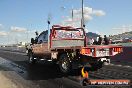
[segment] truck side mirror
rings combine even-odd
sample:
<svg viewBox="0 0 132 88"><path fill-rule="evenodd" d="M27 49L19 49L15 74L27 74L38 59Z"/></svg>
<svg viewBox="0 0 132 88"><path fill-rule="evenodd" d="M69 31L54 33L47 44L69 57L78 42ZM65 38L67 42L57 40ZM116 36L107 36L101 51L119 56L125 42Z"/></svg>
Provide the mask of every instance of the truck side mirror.
<svg viewBox="0 0 132 88"><path fill-rule="evenodd" d="M31 38L31 44L34 44L35 43L34 40L35 42L34 38Z"/></svg>

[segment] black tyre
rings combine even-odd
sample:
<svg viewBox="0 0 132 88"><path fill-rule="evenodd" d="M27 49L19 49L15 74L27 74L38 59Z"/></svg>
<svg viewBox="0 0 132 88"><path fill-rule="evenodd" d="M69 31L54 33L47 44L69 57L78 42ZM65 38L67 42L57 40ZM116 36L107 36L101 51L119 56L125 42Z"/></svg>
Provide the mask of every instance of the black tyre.
<svg viewBox="0 0 132 88"><path fill-rule="evenodd" d="M28 53L28 62L31 64L35 64L36 62L36 58L35 60L33 54L30 50Z"/></svg>
<svg viewBox="0 0 132 88"><path fill-rule="evenodd" d="M62 54L59 59L59 66L62 73L66 74L70 72L72 68L71 69L71 64L67 55L66 54Z"/></svg>

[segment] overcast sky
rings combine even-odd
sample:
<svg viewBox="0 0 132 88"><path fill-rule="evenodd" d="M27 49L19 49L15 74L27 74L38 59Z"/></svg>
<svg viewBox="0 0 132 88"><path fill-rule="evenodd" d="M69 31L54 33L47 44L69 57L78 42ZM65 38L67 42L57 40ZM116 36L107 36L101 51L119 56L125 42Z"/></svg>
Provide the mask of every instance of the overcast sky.
<svg viewBox="0 0 132 88"><path fill-rule="evenodd" d="M0 44L14 43L22 41L26 41L25 42L29 41L31 37L34 37L34 33L36 30L40 32L47 29L47 23L48 15L50 16L51 20L51 25L55 24L68 25L74 26L76 27L80 27L81 11L81 0L0 0ZM89 31L101 34L105 34L109 35L114 34L118 34L123 32L132 31L132 0L84 0L84 14L86 27L86 31ZM71 15L72 7L74 15L73 19L72 21Z"/></svg>

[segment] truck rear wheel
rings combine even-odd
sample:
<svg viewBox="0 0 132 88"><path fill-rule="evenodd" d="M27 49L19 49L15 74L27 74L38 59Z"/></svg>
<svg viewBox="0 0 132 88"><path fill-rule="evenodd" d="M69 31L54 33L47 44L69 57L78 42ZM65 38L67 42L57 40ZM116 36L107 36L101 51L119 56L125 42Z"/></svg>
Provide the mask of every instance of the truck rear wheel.
<svg viewBox="0 0 132 88"><path fill-rule="evenodd" d="M69 73L71 70L71 64L67 55L66 54L62 54L59 59L59 65L61 72L63 72L65 74Z"/></svg>
<svg viewBox="0 0 132 88"><path fill-rule="evenodd" d="M33 54L30 50L28 53L28 62L31 64L35 64L36 62L36 58L35 60Z"/></svg>

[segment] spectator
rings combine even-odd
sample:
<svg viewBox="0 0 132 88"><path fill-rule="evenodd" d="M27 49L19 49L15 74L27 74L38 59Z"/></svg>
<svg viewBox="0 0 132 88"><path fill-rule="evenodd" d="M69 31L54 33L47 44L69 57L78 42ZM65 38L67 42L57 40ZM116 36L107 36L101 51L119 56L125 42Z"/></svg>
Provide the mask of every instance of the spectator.
<svg viewBox="0 0 132 88"><path fill-rule="evenodd" d="M93 45L94 41L93 37L92 39L91 37L90 39L89 42L90 40L90 45Z"/></svg>
<svg viewBox="0 0 132 88"><path fill-rule="evenodd" d="M31 44L34 44L35 43L34 38L31 38Z"/></svg>
<svg viewBox="0 0 132 88"><path fill-rule="evenodd" d="M104 44L107 45L109 44L109 41L106 35L104 35Z"/></svg>
<svg viewBox="0 0 132 88"><path fill-rule="evenodd" d="M98 41L98 45L101 45L102 43L102 37L100 36L99 35L98 39L97 43Z"/></svg>
<svg viewBox="0 0 132 88"><path fill-rule="evenodd" d="M97 45L98 43L96 39L94 39L93 45Z"/></svg>
<svg viewBox="0 0 132 88"><path fill-rule="evenodd" d="M38 41L38 32L36 31L35 33L36 35L35 39L35 43L39 42Z"/></svg>
<svg viewBox="0 0 132 88"><path fill-rule="evenodd" d="M97 37L96 39L97 43L99 41L99 37Z"/></svg>

